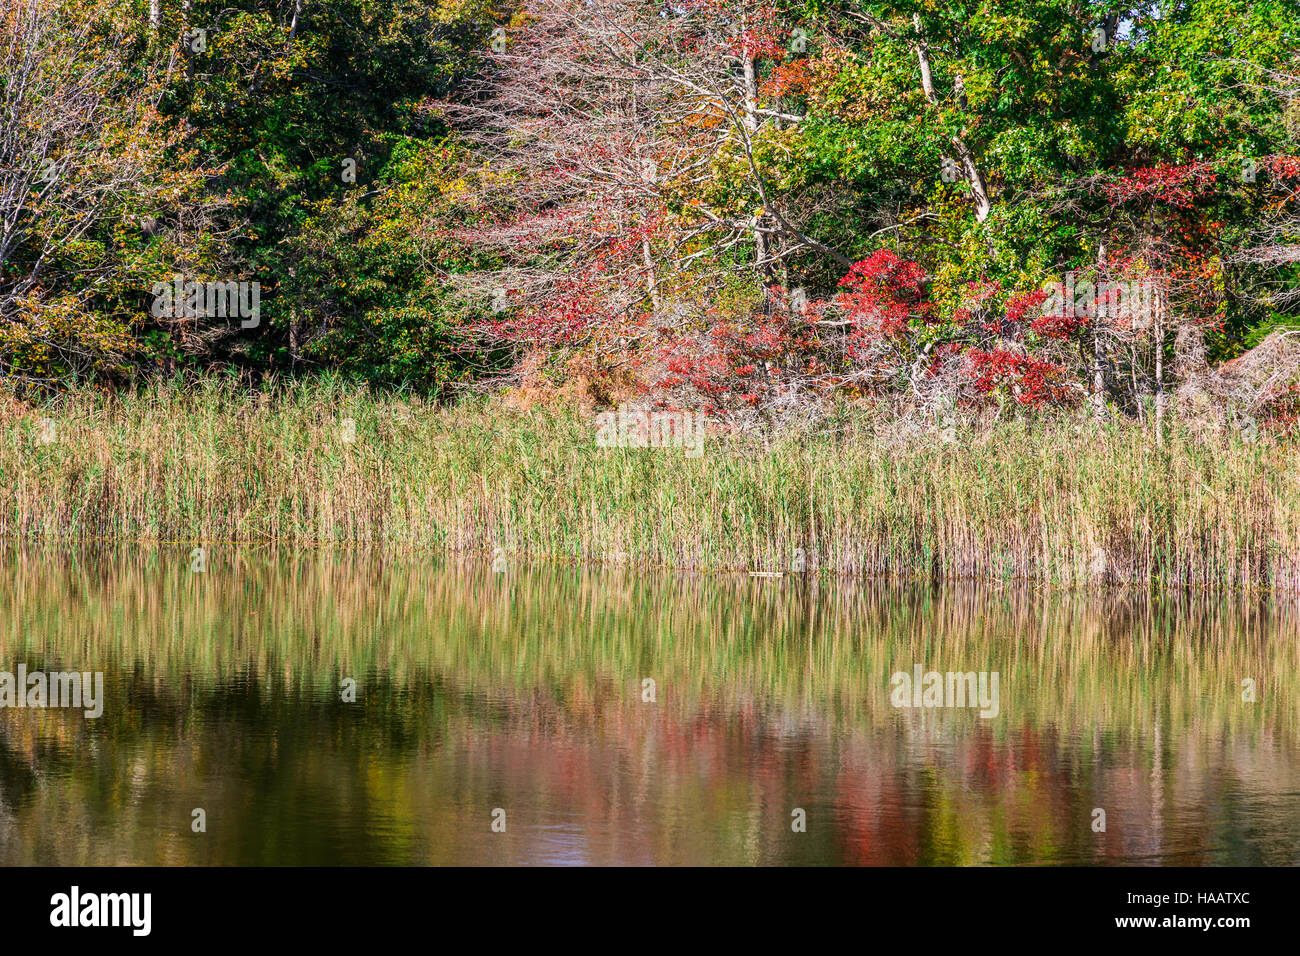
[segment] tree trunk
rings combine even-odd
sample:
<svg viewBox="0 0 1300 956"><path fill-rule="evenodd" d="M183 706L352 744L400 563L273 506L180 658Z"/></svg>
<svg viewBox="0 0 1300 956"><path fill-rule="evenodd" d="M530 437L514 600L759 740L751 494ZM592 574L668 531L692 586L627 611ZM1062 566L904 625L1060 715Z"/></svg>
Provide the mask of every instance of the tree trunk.
<svg viewBox="0 0 1300 956"><path fill-rule="evenodd" d="M1100 322L1093 321L1093 367L1092 402L1095 415L1099 418L1103 418L1105 411L1104 352L1102 342ZM1105 260L1105 248L1103 243L1098 249L1098 270L1099 276L1104 268Z"/></svg>
<svg viewBox="0 0 1300 956"><path fill-rule="evenodd" d="M656 318L662 313L662 305L658 290L656 271L652 245L648 235L643 235L641 243L643 260L646 270L646 289L651 301L652 310ZM634 146L637 163L637 172L648 185L653 193L657 183L658 173L654 160L647 160L640 145ZM633 129L638 136L641 129L639 110L639 102L635 87L630 89L631 111L630 122Z"/></svg>
<svg viewBox="0 0 1300 956"><path fill-rule="evenodd" d="M768 261L768 246L766 234L762 230L764 215L760 212L753 217L753 232L755 252L755 266L763 303L768 302L771 267ZM757 114L758 104L758 95L755 66L753 57L747 54L743 61L745 125L746 132L751 138L758 130L760 122Z"/></svg>
<svg viewBox="0 0 1300 956"><path fill-rule="evenodd" d="M181 31L183 51L185 62L185 75L191 79L193 75L193 52L191 47L192 39L190 32L192 17L192 10L193 4L192 0L182 0L181 7Z"/></svg>
<svg viewBox="0 0 1300 956"><path fill-rule="evenodd" d="M971 152L962 137L954 135L951 140L975 199L977 221L984 222L991 211L991 202L985 181ZM921 84L927 100L933 105L938 105L939 100L934 87L932 69L925 41L921 38L915 45L921 76ZM916 34L922 34L919 14L915 14L913 22Z"/></svg>
<svg viewBox="0 0 1300 956"><path fill-rule="evenodd" d="M662 305L659 294L652 248L649 237L643 237L642 242L643 259L646 269L646 277L647 291L650 297L653 311L656 317L662 312Z"/></svg>

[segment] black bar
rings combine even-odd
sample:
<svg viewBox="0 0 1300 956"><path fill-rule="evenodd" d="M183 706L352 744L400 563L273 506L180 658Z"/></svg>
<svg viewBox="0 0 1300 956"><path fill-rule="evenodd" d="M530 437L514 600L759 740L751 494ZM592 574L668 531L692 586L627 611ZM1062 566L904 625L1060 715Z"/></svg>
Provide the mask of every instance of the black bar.
<svg viewBox="0 0 1300 956"><path fill-rule="evenodd" d="M766 949L787 933L811 943L830 934L873 945L890 938L940 944L951 953L1036 932L1050 933L1043 941L1124 940L1145 945L1204 939L1220 946L1284 932L1292 922L1295 873L1285 869L972 868L958 869L636 869L554 872L486 867L449 869L391 868L13 868L0 871L0 906L7 945L27 939L177 943L191 941L217 945L277 942L367 948L424 940L430 945L498 945L516 940L538 946L564 945L566 937L591 947L652 946L749 945ZM131 925L112 927L52 927L53 899L75 886L84 910L87 894L149 893L149 934L137 937ZM1154 926L1119 925L1119 920L1154 918ZM1177 921L1210 919L1209 928ZM1222 925L1244 918L1248 925Z"/></svg>

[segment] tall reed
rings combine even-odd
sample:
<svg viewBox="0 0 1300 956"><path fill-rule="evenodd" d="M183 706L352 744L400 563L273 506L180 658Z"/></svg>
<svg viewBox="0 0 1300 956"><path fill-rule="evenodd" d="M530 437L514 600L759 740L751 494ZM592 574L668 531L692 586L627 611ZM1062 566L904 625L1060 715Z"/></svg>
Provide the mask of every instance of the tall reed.
<svg viewBox="0 0 1300 956"><path fill-rule="evenodd" d="M330 380L284 386L258 396L211 378L187 390L165 385L121 396L75 391L47 409L11 413L0 425L0 537L15 540L110 540L212 544L234 542L490 553L696 569L789 571L801 548L809 571L903 578L1031 579L1064 586L1225 587L1300 591L1300 459L1295 443L1262 433L1194 434L1173 422L1158 443L1148 424L1013 420L975 431L959 426L953 442L924 429L905 442L887 436L881 420L851 412L817 435L793 435L764 442L711 435L697 460L674 448L598 448L592 420L574 413L520 412L478 401L442 408L366 393Z"/></svg>

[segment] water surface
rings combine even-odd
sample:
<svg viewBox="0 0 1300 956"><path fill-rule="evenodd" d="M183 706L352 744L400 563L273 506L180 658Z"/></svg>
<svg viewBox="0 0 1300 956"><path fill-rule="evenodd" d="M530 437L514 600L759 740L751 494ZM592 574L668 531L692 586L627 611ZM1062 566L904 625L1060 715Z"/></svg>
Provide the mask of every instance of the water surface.
<svg viewBox="0 0 1300 956"><path fill-rule="evenodd" d="M106 701L98 720L72 709L0 709L0 864L1300 864L1300 740L1295 697L1300 647L1295 603L1210 596L1064 595L982 586L892 586L538 566L493 575L490 564L214 549L206 573L191 573L187 548L66 553L11 551L0 557L0 671L102 671ZM999 715L986 719L970 708L895 708L890 676L920 664L925 670L999 673ZM194 809L205 810L206 832L193 832ZM1256 701L1242 700L1245 679L1255 682ZM1094 831L1095 809L1106 811L1106 831ZM495 811L504 810L505 832L492 832ZM806 832L792 831L797 809L806 817ZM347 681L355 681L356 701L342 700Z"/></svg>

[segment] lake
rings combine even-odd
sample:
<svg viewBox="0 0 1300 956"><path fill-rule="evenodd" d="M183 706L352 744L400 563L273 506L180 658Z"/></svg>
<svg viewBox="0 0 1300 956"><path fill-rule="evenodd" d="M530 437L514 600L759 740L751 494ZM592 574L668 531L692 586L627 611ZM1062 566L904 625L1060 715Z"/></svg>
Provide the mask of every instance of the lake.
<svg viewBox="0 0 1300 956"><path fill-rule="evenodd" d="M102 673L102 715L67 706L0 706L0 865L235 864L961 865L978 864L1300 864L1300 632L1295 601L1209 595L1072 594L993 585L877 584L790 576L694 575L511 562L498 574L490 562L212 547L196 572L188 545L171 548L15 549L0 554L0 671Z"/></svg>

